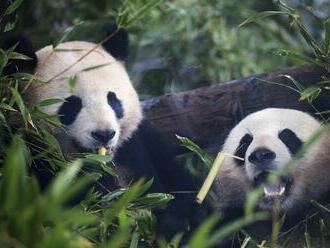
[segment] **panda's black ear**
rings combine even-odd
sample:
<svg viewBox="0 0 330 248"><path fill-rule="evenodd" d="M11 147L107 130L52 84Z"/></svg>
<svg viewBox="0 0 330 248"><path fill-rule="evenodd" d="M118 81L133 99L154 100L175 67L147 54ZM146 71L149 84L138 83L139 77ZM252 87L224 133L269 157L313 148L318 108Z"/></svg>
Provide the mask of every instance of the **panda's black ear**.
<svg viewBox="0 0 330 248"><path fill-rule="evenodd" d="M2 75L9 75L18 72L28 72L33 73L35 68L37 64L37 58L36 54L33 49L31 42L26 38L20 35L11 35L7 37L6 37L2 43L1 41L0 47L5 50L13 48L15 49L12 51L24 55L31 59L10 59L7 64L3 69Z"/></svg>
<svg viewBox="0 0 330 248"><path fill-rule="evenodd" d="M115 58L119 60L126 60L128 56L128 46L129 40L127 31L123 28L118 28L116 24L109 24L104 27L107 37L110 37L107 41L103 43L103 46L107 52L108 52Z"/></svg>

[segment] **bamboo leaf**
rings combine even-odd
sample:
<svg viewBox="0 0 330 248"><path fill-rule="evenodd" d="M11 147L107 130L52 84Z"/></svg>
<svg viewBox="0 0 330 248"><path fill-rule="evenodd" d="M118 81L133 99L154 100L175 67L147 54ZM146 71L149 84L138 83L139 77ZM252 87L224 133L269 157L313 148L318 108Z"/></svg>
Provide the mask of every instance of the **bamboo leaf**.
<svg viewBox="0 0 330 248"><path fill-rule="evenodd" d="M0 111L0 120L4 125L6 123L6 119L3 113ZM0 161L1 161L1 160L0 159Z"/></svg>
<svg viewBox="0 0 330 248"><path fill-rule="evenodd" d="M181 241L184 235L183 233L179 233L175 235L174 236L171 240L168 246L168 247L175 248L179 248L180 246Z"/></svg>
<svg viewBox="0 0 330 248"><path fill-rule="evenodd" d="M8 150L6 155L6 159L4 165L4 175L1 181L0 204L2 211L4 211L8 214L13 214L19 209L24 206L23 201L25 193L26 167L26 149L25 145L23 141L19 136L15 136Z"/></svg>
<svg viewBox="0 0 330 248"><path fill-rule="evenodd" d="M1 103L0 105L0 109L1 108L9 111L16 112L18 111L10 105L5 103Z"/></svg>
<svg viewBox="0 0 330 248"><path fill-rule="evenodd" d="M6 10L4 14L5 15L9 15L11 14L22 4L23 0L15 0Z"/></svg>
<svg viewBox="0 0 330 248"><path fill-rule="evenodd" d="M6 52L4 50L0 49L0 75L2 72L3 68L7 65L8 61L8 58Z"/></svg>
<svg viewBox="0 0 330 248"><path fill-rule="evenodd" d="M258 203L258 202L264 193L263 194L263 189L260 187L259 187L254 190L248 193L247 197L245 201L244 211L246 216L253 214L253 212Z"/></svg>
<svg viewBox="0 0 330 248"><path fill-rule="evenodd" d="M205 247L206 248L211 246L209 244L208 246L211 231L215 226L219 220L219 217L215 215L210 217L205 221L203 223L194 233L190 241L189 242L188 247L195 248Z"/></svg>
<svg viewBox="0 0 330 248"><path fill-rule="evenodd" d="M312 200L311 203L319 209L323 211L323 212L328 214L329 216L330 214L330 209L321 204L314 200Z"/></svg>
<svg viewBox="0 0 330 248"><path fill-rule="evenodd" d="M309 233L310 232L305 231L304 234L305 240L305 244L306 246L304 247L308 248L312 248L313 246L312 247L311 237Z"/></svg>
<svg viewBox="0 0 330 248"><path fill-rule="evenodd" d="M163 206L173 199L175 197L169 194L159 193L151 193L134 201L131 206L127 207L131 210L138 209L150 209Z"/></svg>
<svg viewBox="0 0 330 248"><path fill-rule="evenodd" d="M311 102L317 98L319 98L318 97L322 91L323 90L319 87L315 86L311 86L307 88L300 93L301 95L299 99L300 100L309 100L307 101Z"/></svg>
<svg viewBox="0 0 330 248"><path fill-rule="evenodd" d="M5 27L3 32L7 32L12 31L15 27L18 21L18 15L15 15L15 20L12 22L10 22L6 23Z"/></svg>
<svg viewBox="0 0 330 248"><path fill-rule="evenodd" d="M328 56L330 53L330 17L324 22L325 32L325 52Z"/></svg>
<svg viewBox="0 0 330 248"><path fill-rule="evenodd" d="M302 62L307 63L315 64L320 66L324 66L324 63L315 58L309 57L299 53L289 50L278 50L280 51L275 51L274 54L280 56L285 56Z"/></svg>
<svg viewBox="0 0 330 248"><path fill-rule="evenodd" d="M285 78L289 79L295 86L298 90L299 93L301 93L305 88L301 83L296 80L291 76L286 74L283 74L279 76L283 76Z"/></svg>
<svg viewBox="0 0 330 248"><path fill-rule="evenodd" d="M40 107L45 107L51 105L65 102L65 100L61 98L51 98L49 99L43 100L37 103L37 106Z"/></svg>
<svg viewBox="0 0 330 248"><path fill-rule="evenodd" d="M130 10L127 8L127 4L124 3L122 6L124 6L124 9L120 10L117 16L116 23L117 23L119 28L122 27L126 27L141 17L148 11L154 8L163 1L159 0L152 0L143 5L139 9L135 10L134 8L134 12L131 16L130 14Z"/></svg>
<svg viewBox="0 0 330 248"><path fill-rule="evenodd" d="M117 215L119 213L124 209L133 201L137 198L139 194L141 189L140 188L143 184L143 180L139 180L126 190L123 196L116 202L109 207L104 213L104 217L105 227L106 227L111 224Z"/></svg>
<svg viewBox="0 0 330 248"><path fill-rule="evenodd" d="M111 162L113 160L113 156L111 155L105 155L91 154L87 154L85 157L86 159L91 161L92 162L107 163Z"/></svg>
<svg viewBox="0 0 330 248"><path fill-rule="evenodd" d="M139 234L137 230L135 230L132 235L132 237L129 248L138 248L139 238Z"/></svg>
<svg viewBox="0 0 330 248"><path fill-rule="evenodd" d="M55 47L55 50L58 44L62 43L67 40L70 35L75 31L77 27L83 24L85 22L79 21L81 22L76 23L72 26L66 28L63 33L62 37L55 42L53 46Z"/></svg>
<svg viewBox="0 0 330 248"><path fill-rule="evenodd" d="M107 204L114 200L119 198L120 197L125 193L125 189L120 189L112 191L107 194L103 196L100 202L104 204Z"/></svg>
<svg viewBox="0 0 330 248"><path fill-rule="evenodd" d="M44 84L47 83L38 77L32 74L26 73L15 73L10 75L14 78L15 78L27 81L32 81L34 83L40 83Z"/></svg>
<svg viewBox="0 0 330 248"><path fill-rule="evenodd" d="M302 35L304 39L307 43L314 51L315 54L319 56L322 56L323 54L322 50L318 45L318 44L315 40L306 29L304 25L298 20L297 19L296 24L297 26L301 35Z"/></svg>
<svg viewBox="0 0 330 248"><path fill-rule="evenodd" d="M77 75L72 75L74 76L70 76L69 79L68 83L69 85L70 90L72 93L77 83Z"/></svg>
<svg viewBox="0 0 330 248"><path fill-rule="evenodd" d="M82 70L81 71L81 72L85 72L98 69L99 68L101 68L107 66L111 64L111 62L107 63L106 63L98 65L85 68Z"/></svg>
<svg viewBox="0 0 330 248"><path fill-rule="evenodd" d="M71 186L70 186L80 170L82 166L82 162L79 160L70 165L61 172L59 174L55 179L52 184L49 190L49 195L51 200L54 201L59 201L66 192Z"/></svg>
<svg viewBox="0 0 330 248"><path fill-rule="evenodd" d="M31 58L23 54L15 52L9 52L7 56L8 56L8 59L23 60L31 60Z"/></svg>
<svg viewBox="0 0 330 248"><path fill-rule="evenodd" d="M239 23L238 27L241 27L249 23L255 22L260 20L261 19L272 16L277 15L289 14L288 12L284 11L263 11L265 12L258 13L248 18L240 24Z"/></svg>
<svg viewBox="0 0 330 248"><path fill-rule="evenodd" d="M252 223L268 219L269 217L267 213L261 212L259 212L233 221L225 225L211 236L207 243L209 246L213 246L218 242L223 240L231 234Z"/></svg>
<svg viewBox="0 0 330 248"><path fill-rule="evenodd" d="M188 138L177 135L176 134L177 140L178 138L181 143L181 144L187 148L191 151L198 155L199 157L205 165L209 168L212 166L212 161L210 158L199 146L189 139Z"/></svg>
<svg viewBox="0 0 330 248"><path fill-rule="evenodd" d="M30 114L27 108L26 107L24 102L20 94L17 89L12 87L11 90L13 98L16 103L17 104L21 114L24 120L26 127L28 122L29 123L34 127L34 123L33 125Z"/></svg>

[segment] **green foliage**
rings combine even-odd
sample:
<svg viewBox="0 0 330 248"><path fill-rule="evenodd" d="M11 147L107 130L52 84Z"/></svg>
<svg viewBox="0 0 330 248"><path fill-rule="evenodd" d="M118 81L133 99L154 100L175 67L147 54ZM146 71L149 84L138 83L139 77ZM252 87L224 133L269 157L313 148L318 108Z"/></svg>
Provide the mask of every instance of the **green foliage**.
<svg viewBox="0 0 330 248"><path fill-rule="evenodd" d="M181 144L191 151L198 155L198 156L201 160L206 166L207 168L211 168L212 164L211 158L210 158L208 154L207 154L195 143L188 138L186 137L182 137L176 134L177 140L178 138L181 143Z"/></svg>
<svg viewBox="0 0 330 248"><path fill-rule="evenodd" d="M59 0L54 3L50 1L41 1L25 0L21 9L18 28L32 38L34 44L39 47L53 43L55 46L59 41L72 40L84 40L98 42L105 38L105 33L101 31L105 23L116 20L118 24L129 29L131 43L130 48L131 53L128 65L129 72L142 98L163 94L167 92L190 89L209 84L272 70L291 65L296 61L286 58L272 56L272 52L282 47L286 48L295 47L300 51L302 47L296 34L288 27L283 27L284 20L275 16L270 18L265 22L257 21L256 24L238 28L238 24L250 16L257 13L261 10L272 10L276 7L271 0L266 0L262 2L255 0L249 1L229 0L221 1L209 0L203 1L191 0L162 1L156 0L151 1L141 0L128 1L108 0L101 0L96 3L88 0Z"/></svg>
<svg viewBox="0 0 330 248"><path fill-rule="evenodd" d="M146 14L152 9L161 3L161 0L142 1L140 0L125 0L121 5L121 6L117 14L116 22L119 27L127 27L138 20L140 17L145 15Z"/></svg>
<svg viewBox="0 0 330 248"><path fill-rule="evenodd" d="M330 37L330 18L322 19L324 27L324 40L315 38L309 31L296 10L279 1L274 4L270 1L224 1L188 1L184 0L168 1L153 0L113 1L62 0L54 1L13 0L1 14L0 22L10 15L16 16L5 24L3 31L8 32L18 25L18 29L28 34L38 47L52 43L55 48L58 43L71 39L100 41L104 38L99 30L107 21L116 20L119 26L128 27L132 35L130 72L144 97L174 90L182 90L274 69L293 64L294 60L316 64L329 71ZM110 163L113 157L82 153L83 159L70 162L63 156L58 142L49 130L55 128L63 128L57 118L41 112L43 107L61 103L64 99L48 99L29 107L19 91L27 85L47 83L28 73L17 73L6 77L1 74L9 59L30 59L25 56L15 53L12 48L6 51L0 48L0 247L156 247L180 247L184 234L178 234L169 240L155 238L155 233L157 222L151 210L160 207L164 207L174 196L159 193L145 194L152 182L139 181L126 188L113 191L102 197L93 191L87 193L82 203L72 203L72 199L90 183L98 178L99 174L86 172L82 167L83 161L93 162L104 173L115 175ZM258 243L246 235L242 228L254 222L267 219L266 213L253 212L261 191L256 191L248 196L245 207L245 216L216 229L216 224L219 218L213 215L201 225L188 241L189 247L211 247L234 233L243 233L242 247L265 247L269 242ZM50 170L60 171L47 189L41 193L36 178L28 173L30 166L40 160L48 162ZM294 84L302 99L312 102L322 90L328 90L330 79L326 78L316 86L307 89L294 79L287 76ZM210 167L212 158L188 138L178 137L184 146L196 154L203 164L202 171ZM328 234L327 227L320 218L319 224L321 240ZM315 206L321 211L328 214L330 208L314 201ZM305 233L307 247L313 247L307 229ZM76 76L67 81L72 89L76 84ZM14 14L20 5L25 6L20 9L20 19ZM277 50L278 57L272 57L270 51ZM283 22L289 21L290 27L283 27ZM91 70L105 65L98 65L84 70ZM300 44L299 33L306 44ZM309 221L308 217L299 225L304 225ZM253 21L254 25L244 25Z"/></svg>
<svg viewBox="0 0 330 248"><path fill-rule="evenodd" d="M109 165L113 156L101 156L94 154L82 154L82 160L68 161L62 153L58 142L50 130L57 128L63 128L57 117L42 112L43 107L61 103L65 99L47 99L32 106L27 104L21 94L27 87L45 83L34 76L26 73L19 73L3 76L1 72L10 59L27 60L26 56L13 52L14 47L5 51L0 49L0 247L7 247L107 247L152 247L156 241L155 232L155 218L151 210L157 207L164 207L174 197L168 194L157 193L146 194L153 181L145 182L141 180L133 184L128 188L119 189L102 196L92 191L87 194L82 202L76 203L74 199L99 177L99 173L86 172L82 165L86 162L93 163L104 173L115 174ZM44 162L49 165L49 170L54 170L58 172L48 187L41 192L36 178L28 172L31 166L40 162ZM11 15L22 1L13 1L3 16ZM73 88L75 83L73 78L68 81ZM90 71L100 66L85 69Z"/></svg>
<svg viewBox="0 0 330 248"><path fill-rule="evenodd" d="M28 150L23 139L18 136L14 136L5 156L4 167L0 179L0 240L1 247L19 247L23 245L29 247L92 247L91 241L98 243L102 246L115 245L110 247L118 247L128 243L131 232L134 230L131 243L141 242L139 237L152 241L148 235L152 232L147 228L154 228L152 224L145 224L154 222L150 210L155 207L162 206L172 199L172 196L164 194L144 194L151 185L151 181L145 183L139 181L126 189L121 189L119 195L115 190L102 198L98 196L86 205L76 205L69 208L66 204L88 184L94 179L92 175L76 178L82 165L81 161L77 161L62 170L44 194L40 193L36 179L27 175L27 166ZM92 200L92 194L88 197Z"/></svg>
<svg viewBox="0 0 330 248"><path fill-rule="evenodd" d="M330 42L330 19L329 17L322 20L322 24L324 33L324 39L317 41L308 30L309 29L305 26L301 17L297 10L293 9L283 2L279 0L276 5L283 11L265 11L252 16L239 25L242 26L252 22L255 22L267 17L277 15L285 15L289 17L290 26L295 27L307 45L307 49L299 52L292 49L289 50L283 49L276 51L277 55L297 60L303 63L307 63L322 67L326 73L325 76L318 84L308 87L304 86L288 75L283 75L293 83L296 88L296 91L301 94L300 100L307 100L311 104L319 96L322 91L329 91L329 85L330 79L329 75L330 71L330 54L329 50Z"/></svg>
<svg viewBox="0 0 330 248"><path fill-rule="evenodd" d="M281 231L282 225L285 220L285 216L280 218L276 211L272 213L272 219L269 213L256 211L256 207L263 194L263 189L259 187L249 192L246 197L244 205L244 216L228 223L222 226L218 230L214 230L215 225L219 223L219 218L216 216L210 216L195 232L189 242L189 247L212 247L235 233L242 234L244 239L241 243L241 247L265 247L262 245L268 244L272 247L277 247L279 238L281 238L281 244L285 247L285 242L290 239L290 235L304 226L306 226L306 230L304 234L305 240L307 247L313 247L311 236L307 229L313 231L315 239L315 227L321 230L317 235L325 245L327 240L329 240L330 229L324 223L325 216L329 217L330 209L316 201L312 200L311 203L316 207L311 214L307 214L305 218L290 230L286 232ZM282 175L287 175L294 167L297 162L324 133L329 131L329 125L325 125L308 139L297 153L287 164L283 169L273 173L268 178L269 182L277 182ZM259 245L257 240L254 240L245 233L244 227L248 226L253 223L271 219L272 223L271 235L268 240L264 240L262 244ZM199 146L187 138L179 136L177 136L181 143L188 149L197 155L207 169L211 164L210 159L204 159L209 157ZM216 211L218 206L223 203L217 201L218 197L214 197L214 193L211 188L208 201L211 203L215 201Z"/></svg>

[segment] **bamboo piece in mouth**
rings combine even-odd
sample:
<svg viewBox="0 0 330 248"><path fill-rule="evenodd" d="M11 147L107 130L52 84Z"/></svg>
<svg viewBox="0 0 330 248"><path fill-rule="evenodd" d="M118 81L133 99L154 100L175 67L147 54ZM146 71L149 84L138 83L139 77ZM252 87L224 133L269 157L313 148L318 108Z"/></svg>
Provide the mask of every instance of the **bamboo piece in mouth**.
<svg viewBox="0 0 330 248"><path fill-rule="evenodd" d="M106 148L105 147L101 147L100 149L99 147L98 154L104 156L106 155Z"/></svg>

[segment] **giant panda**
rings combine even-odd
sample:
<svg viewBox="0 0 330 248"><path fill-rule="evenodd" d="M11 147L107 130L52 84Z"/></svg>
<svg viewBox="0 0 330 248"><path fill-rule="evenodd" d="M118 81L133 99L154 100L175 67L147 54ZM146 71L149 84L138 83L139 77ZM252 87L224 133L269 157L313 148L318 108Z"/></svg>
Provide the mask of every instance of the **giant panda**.
<svg viewBox="0 0 330 248"><path fill-rule="evenodd" d="M171 149L162 140L161 133L143 118L142 110L137 93L132 84L124 65L124 61L127 57L128 45L128 35L125 29L112 28L113 33L103 42L102 46L92 42L76 41L71 41L58 44L55 49L51 46L47 46L35 52L31 44L26 38L19 36L12 36L3 43L2 47L6 49L16 46L15 51L30 57L30 60L10 60L3 72L7 75L17 72L32 72L46 84L31 84L24 88L24 97L31 108L37 103L46 99L64 99L64 102L54 104L43 107L44 112L51 115L56 115L64 126L64 130L60 128L51 130L57 138L65 155L70 159L76 154L87 152L94 153L101 147L106 147L106 153L115 155L113 161L117 179L105 175L93 185L97 190L104 194L119 187L124 187L142 177L148 180L153 178L153 183L149 192L159 192L172 193L176 191L194 191L194 183L181 165L176 163ZM170 202L168 208L157 212L161 219L163 224L158 225L159 233L171 235L179 231L186 231L191 228L190 215L194 205L192 194L179 194L174 201ZM41 186L46 187L54 175L38 165L34 171L38 176ZM73 84L68 82L74 79Z"/></svg>
<svg viewBox="0 0 330 248"><path fill-rule="evenodd" d="M259 187L262 189L262 194L257 203L257 209L264 211L275 212L286 218L283 227L288 229L303 220L311 206L311 200L329 200L330 184L330 135L328 131L320 131L323 125L309 114L294 109L274 108L268 108L249 115L242 120L231 130L224 143L222 151L241 157L244 161L231 157L227 157L218 172L213 189L217 197L217 202L227 217L229 215L237 217L242 210L248 193ZM268 180L270 175L284 170L293 157L297 155L303 145L313 137L317 132L321 132L320 138L311 144L305 153L291 164L287 173L283 173L275 183ZM256 225L252 232L256 236L264 238L272 227L262 222L261 226ZM265 232L260 235L254 232Z"/></svg>

